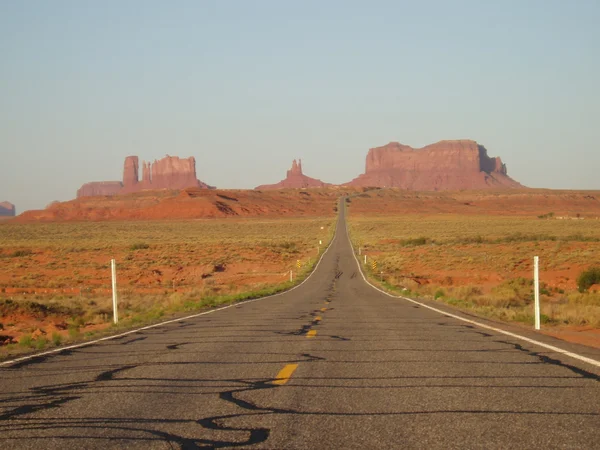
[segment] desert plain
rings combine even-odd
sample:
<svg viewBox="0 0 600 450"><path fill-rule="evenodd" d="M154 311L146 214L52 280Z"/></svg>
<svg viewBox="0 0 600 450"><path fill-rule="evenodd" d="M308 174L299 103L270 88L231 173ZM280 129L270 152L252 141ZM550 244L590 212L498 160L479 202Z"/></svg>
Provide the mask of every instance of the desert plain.
<svg viewBox="0 0 600 450"><path fill-rule="evenodd" d="M531 327L533 322L533 256L540 256L543 331L563 339L600 347L600 290L594 283L582 289L578 282L582 273L600 265L600 192L534 190L411 192L398 189L322 188L269 191L223 191L190 189L107 197L88 197L54 205L43 211L32 211L0 224L0 347L3 356L91 338L133 326L287 289L307 276L333 235L338 199L347 195L348 229L356 252L369 260L363 268L373 283L395 294L445 303L481 316ZM116 259L120 323L113 325L110 260Z"/></svg>

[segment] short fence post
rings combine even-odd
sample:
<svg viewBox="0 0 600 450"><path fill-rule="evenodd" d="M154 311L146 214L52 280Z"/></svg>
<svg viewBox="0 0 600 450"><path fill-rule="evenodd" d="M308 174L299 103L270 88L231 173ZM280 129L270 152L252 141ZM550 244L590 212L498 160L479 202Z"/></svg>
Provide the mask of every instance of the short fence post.
<svg viewBox="0 0 600 450"><path fill-rule="evenodd" d="M115 324L119 323L118 322L118 318L117 297L117 292L116 269L116 263L115 259L111 260L112 283L113 308L113 319Z"/></svg>
<svg viewBox="0 0 600 450"><path fill-rule="evenodd" d="M535 329L540 331L540 307L539 272L539 257L535 255L534 260L534 289L535 309L534 313L535 319Z"/></svg>

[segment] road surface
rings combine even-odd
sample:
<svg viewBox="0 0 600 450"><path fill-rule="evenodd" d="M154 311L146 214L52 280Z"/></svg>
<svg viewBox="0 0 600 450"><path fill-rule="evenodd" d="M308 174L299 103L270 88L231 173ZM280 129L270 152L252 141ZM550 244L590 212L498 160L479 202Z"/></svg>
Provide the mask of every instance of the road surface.
<svg viewBox="0 0 600 450"><path fill-rule="evenodd" d="M401 299L391 298L371 288L362 278L347 237L342 210L336 236L314 274L302 286L286 294L247 303L191 319L182 320L101 343L0 368L0 448L225 448L234 447L283 449L424 448L600 448L600 382L598 367L518 339L464 322ZM536 338L600 361L599 352L532 334Z"/></svg>

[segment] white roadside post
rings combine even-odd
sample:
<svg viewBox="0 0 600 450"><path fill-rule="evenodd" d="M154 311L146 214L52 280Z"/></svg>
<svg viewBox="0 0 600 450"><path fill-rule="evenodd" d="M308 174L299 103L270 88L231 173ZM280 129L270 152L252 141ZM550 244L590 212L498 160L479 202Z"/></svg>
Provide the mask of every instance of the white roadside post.
<svg viewBox="0 0 600 450"><path fill-rule="evenodd" d="M367 256L365 253L364 258L364 263L366 266L367 262Z"/></svg>
<svg viewBox="0 0 600 450"><path fill-rule="evenodd" d="M294 269L290 270L290 282L294 281L293 280L293 270Z"/></svg>
<svg viewBox="0 0 600 450"><path fill-rule="evenodd" d="M119 323L118 322L117 296L117 292L116 269L116 263L115 259L111 260L112 283L113 306L113 319L115 324Z"/></svg>
<svg viewBox="0 0 600 450"><path fill-rule="evenodd" d="M535 255L534 260L534 289L535 309L534 313L535 319L535 329L540 331L540 307L539 284L539 257Z"/></svg>

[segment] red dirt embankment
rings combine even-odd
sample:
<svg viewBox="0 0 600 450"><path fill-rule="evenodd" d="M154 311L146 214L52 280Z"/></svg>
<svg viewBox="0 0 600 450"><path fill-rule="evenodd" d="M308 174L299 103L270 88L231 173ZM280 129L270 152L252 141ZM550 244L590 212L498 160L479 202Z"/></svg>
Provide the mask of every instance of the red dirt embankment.
<svg viewBox="0 0 600 450"><path fill-rule="evenodd" d="M265 192L250 190L211 190L195 188L190 188L179 191L170 190L154 191L147 191L131 194L97 197L84 197L71 201L54 203L44 210L33 210L25 212L13 220L20 223L44 222L123 220L145 220L244 217L260 217L324 216L332 214L338 198L344 192L356 192L361 190L332 188L331 189L279 190Z"/></svg>

